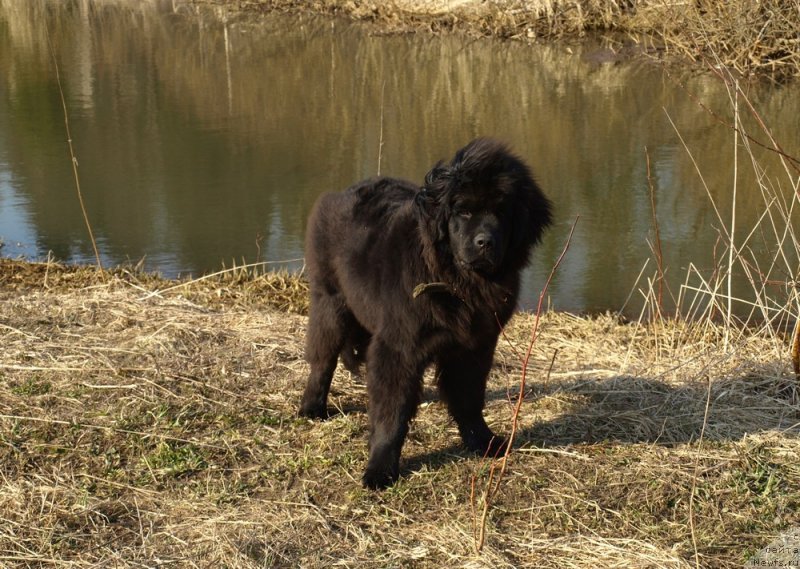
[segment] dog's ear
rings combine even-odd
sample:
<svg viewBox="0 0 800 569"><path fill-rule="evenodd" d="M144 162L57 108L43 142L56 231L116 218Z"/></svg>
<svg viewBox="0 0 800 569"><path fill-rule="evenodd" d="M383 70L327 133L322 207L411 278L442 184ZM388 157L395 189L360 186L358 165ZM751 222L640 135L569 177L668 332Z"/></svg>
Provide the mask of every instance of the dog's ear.
<svg viewBox="0 0 800 569"><path fill-rule="evenodd" d="M528 261L531 248L538 243L545 228L551 224L552 218L552 208L550 202L544 195L536 183L528 174L517 181L516 186L517 198L515 202L517 206L513 214L509 258L520 260L523 267Z"/></svg>
<svg viewBox="0 0 800 569"><path fill-rule="evenodd" d="M436 213L447 201L446 196L450 178L450 169L444 166L440 160L425 176L425 184L417 194L416 201L422 208L425 213L434 218Z"/></svg>
<svg viewBox="0 0 800 569"><path fill-rule="evenodd" d="M451 170L440 161L426 174L424 185L417 194L416 201L421 210L430 221L437 241L444 239L447 235L447 226L450 213L448 196L452 175Z"/></svg>
<svg viewBox="0 0 800 569"><path fill-rule="evenodd" d="M437 206L440 204L443 196L446 192L450 177L450 169L445 166L441 160L426 174L423 188L418 199L422 199L427 204Z"/></svg>
<svg viewBox="0 0 800 569"><path fill-rule="evenodd" d="M425 186L430 187L434 186L442 181L447 177L448 169L440 159L434 166L425 176Z"/></svg>

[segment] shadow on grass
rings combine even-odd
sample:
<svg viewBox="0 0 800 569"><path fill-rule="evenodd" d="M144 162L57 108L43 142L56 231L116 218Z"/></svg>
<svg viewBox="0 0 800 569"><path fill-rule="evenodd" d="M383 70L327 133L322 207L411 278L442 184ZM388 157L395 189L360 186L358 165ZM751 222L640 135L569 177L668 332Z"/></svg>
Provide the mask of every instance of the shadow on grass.
<svg viewBox="0 0 800 569"><path fill-rule="evenodd" d="M749 434L774 432L797 437L800 433L800 406L794 405L785 397L788 385L775 379L767 380L756 373L738 378L711 382L710 391L708 383L672 385L663 382L627 376L598 379L587 378L544 386L534 383L531 395L527 396L520 412L520 427L514 440L514 448L535 447L548 448L597 443L633 444L647 443L665 446L676 446L696 441L702 435L705 441L737 442ZM458 445L452 445L443 449L407 457L405 462L406 474L425 465L438 466L452 460L473 455ZM504 388L487 392L488 403L509 400L509 394ZM509 435L510 424L494 423L493 427L498 435ZM514 401L517 394L512 392L511 397Z"/></svg>
<svg viewBox="0 0 800 569"><path fill-rule="evenodd" d="M739 440L747 433L774 431L786 434L800 434L800 406L792 403L789 384L784 380L754 373L735 378L674 385L660 381L625 375L601 379L587 378L548 386L534 385L532 394L527 397L521 413L522 421L533 419L534 424L525 428L517 441L538 444L567 444L609 441L628 443L687 443L697 439L705 427L703 435L706 440L727 441ZM486 395L489 401L509 398L506 390L496 390Z"/></svg>
<svg viewBox="0 0 800 569"><path fill-rule="evenodd" d="M599 379L589 377L566 382L534 383L522 406L519 429L514 442L514 449L527 447L552 448L601 443L630 444L650 443L665 446L675 446L696 441L702 435L705 441L732 442L740 440L746 435L771 431L793 436L800 435L800 407L787 398L787 383L768 374L765 369L764 374L754 373L731 379L674 385L661 381L625 375ZM475 455L456 443L428 452L413 454L404 451L401 471L404 476L428 466L434 468ZM330 417L367 413L366 400L341 393L336 405L329 406ZM487 392L487 406L492 407L503 401L515 401L518 392L496 389ZM426 383L422 403L439 401L436 388ZM501 437L509 434L510 424L495 421L493 428Z"/></svg>

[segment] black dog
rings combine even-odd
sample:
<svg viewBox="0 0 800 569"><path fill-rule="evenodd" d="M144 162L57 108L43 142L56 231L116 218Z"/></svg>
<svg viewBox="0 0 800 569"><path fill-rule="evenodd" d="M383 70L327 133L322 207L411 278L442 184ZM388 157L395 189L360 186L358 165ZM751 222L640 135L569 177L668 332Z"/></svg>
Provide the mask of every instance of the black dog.
<svg viewBox="0 0 800 569"><path fill-rule="evenodd" d="M505 450L505 440L495 437L482 416L487 379L500 329L510 319L518 297L521 270L527 265L530 252L551 220L550 205L523 162L498 141L478 138L457 152L450 164L438 163L426 176L424 187L392 178L369 179L341 193L323 195L310 216L306 242L306 262L312 295L305 354L311 370L300 407L300 416L326 418L329 389L339 354L350 369L366 359L371 428L370 457L362 480L368 488L383 488L398 479L401 448L421 397L423 371L432 363L436 365L439 390L467 448L492 455Z"/></svg>

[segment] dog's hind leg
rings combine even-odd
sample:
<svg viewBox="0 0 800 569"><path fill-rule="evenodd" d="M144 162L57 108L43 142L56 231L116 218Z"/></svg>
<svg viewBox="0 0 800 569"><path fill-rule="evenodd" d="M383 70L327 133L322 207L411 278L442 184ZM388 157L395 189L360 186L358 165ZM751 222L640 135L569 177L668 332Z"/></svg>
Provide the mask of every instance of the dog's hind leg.
<svg viewBox="0 0 800 569"><path fill-rule="evenodd" d="M311 369L301 401L299 415L312 418L324 418L328 417L327 400L338 356L344 344L347 332L347 323L352 317L347 310L345 304L338 296L324 293L316 293L312 291L311 305L306 340L305 357Z"/></svg>

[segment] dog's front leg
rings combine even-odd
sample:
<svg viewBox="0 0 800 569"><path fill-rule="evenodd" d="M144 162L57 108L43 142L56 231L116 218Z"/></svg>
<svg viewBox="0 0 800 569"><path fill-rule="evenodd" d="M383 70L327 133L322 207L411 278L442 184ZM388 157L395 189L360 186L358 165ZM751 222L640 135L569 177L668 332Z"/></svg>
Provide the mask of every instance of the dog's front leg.
<svg viewBox="0 0 800 569"><path fill-rule="evenodd" d="M371 427L369 460L362 480L366 487L374 489L384 488L394 483L399 476L399 460L403 444L409 428L409 424L415 413L421 397L422 377L424 366L421 362L412 361L414 354L403 354L394 350L381 338L375 337L370 344L367 356L367 375L369 402L369 415Z"/></svg>

